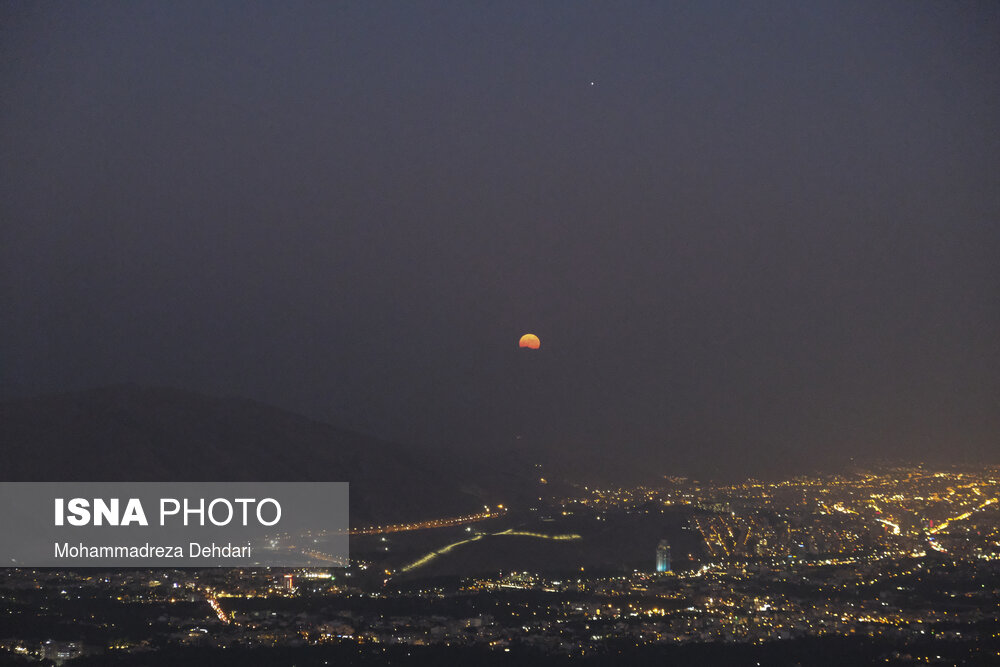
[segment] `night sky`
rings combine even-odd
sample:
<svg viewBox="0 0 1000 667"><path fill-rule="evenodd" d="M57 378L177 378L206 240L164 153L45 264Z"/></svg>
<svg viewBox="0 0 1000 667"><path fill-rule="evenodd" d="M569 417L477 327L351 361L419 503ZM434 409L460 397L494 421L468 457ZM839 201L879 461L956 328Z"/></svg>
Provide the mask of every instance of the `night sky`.
<svg viewBox="0 0 1000 667"><path fill-rule="evenodd" d="M637 470L713 470L736 474L840 464L855 455L997 462L1000 451L1000 4L994 2L270 3L191 2L0 3L0 396L13 397L128 382L250 398L416 446L449 445L483 453L513 445L586 457L609 453ZM541 350L517 350L518 337L529 330L541 337Z"/></svg>

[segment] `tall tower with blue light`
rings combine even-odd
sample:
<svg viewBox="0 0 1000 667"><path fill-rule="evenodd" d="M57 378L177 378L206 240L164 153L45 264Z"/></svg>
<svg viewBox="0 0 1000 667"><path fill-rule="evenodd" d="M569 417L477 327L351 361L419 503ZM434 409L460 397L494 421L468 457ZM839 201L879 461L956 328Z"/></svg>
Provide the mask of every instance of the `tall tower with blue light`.
<svg viewBox="0 0 1000 667"><path fill-rule="evenodd" d="M656 572L658 573L671 572L670 543L665 539L661 539L656 549Z"/></svg>

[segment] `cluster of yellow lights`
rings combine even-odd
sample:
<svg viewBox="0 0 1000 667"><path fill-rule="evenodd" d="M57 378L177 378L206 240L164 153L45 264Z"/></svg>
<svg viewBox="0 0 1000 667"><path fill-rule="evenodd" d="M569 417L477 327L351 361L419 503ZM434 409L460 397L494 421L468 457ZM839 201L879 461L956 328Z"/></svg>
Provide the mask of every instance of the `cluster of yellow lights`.
<svg viewBox="0 0 1000 667"><path fill-rule="evenodd" d="M231 623L231 620L222 608L218 601L215 597L209 597L208 600L209 604L221 622L225 624Z"/></svg>
<svg viewBox="0 0 1000 667"><path fill-rule="evenodd" d="M928 531L930 534L934 534L943 530L952 522L959 521L969 518L974 512L982 509L998 501L998 498L992 498L987 500L975 508L958 516L949 519L941 523Z"/></svg>

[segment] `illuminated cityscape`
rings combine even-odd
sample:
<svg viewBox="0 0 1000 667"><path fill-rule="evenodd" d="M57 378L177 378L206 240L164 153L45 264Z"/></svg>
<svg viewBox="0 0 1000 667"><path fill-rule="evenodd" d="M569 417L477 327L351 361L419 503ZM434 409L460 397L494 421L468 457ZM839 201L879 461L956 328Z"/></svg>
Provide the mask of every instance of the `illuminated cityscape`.
<svg viewBox="0 0 1000 667"><path fill-rule="evenodd" d="M219 650L268 651L295 648L297 665L322 656L394 656L405 647L416 663L443 648L520 656L521 661L592 657L641 650L664 656L722 646L771 659L812 641L852 639L876 661L989 663L1000 660L997 626L1000 621L1000 469L942 470L913 466L841 475L719 485L672 477L642 487L587 488L567 497L540 497L536 507L488 510L470 520L444 519L414 525L409 532L396 525L356 529L350 568L294 570L4 570L1 590L5 625L0 645L12 655L64 664L96 664L112 655L124 665L148 653L203 656Z"/></svg>
<svg viewBox="0 0 1000 667"><path fill-rule="evenodd" d="M340 0L326 2L0 1L0 667L324 667L333 665L465 667L713 667L1000 666L1000 0L698 2Z"/></svg>

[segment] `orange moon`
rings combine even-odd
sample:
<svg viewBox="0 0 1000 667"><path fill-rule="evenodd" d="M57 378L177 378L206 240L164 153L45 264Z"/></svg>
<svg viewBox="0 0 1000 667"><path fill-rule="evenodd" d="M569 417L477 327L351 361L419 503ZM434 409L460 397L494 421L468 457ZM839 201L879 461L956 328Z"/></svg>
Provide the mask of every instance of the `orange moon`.
<svg viewBox="0 0 1000 667"><path fill-rule="evenodd" d="M529 333L522 336L519 341L519 348L539 349L540 345L540 339L534 334Z"/></svg>

